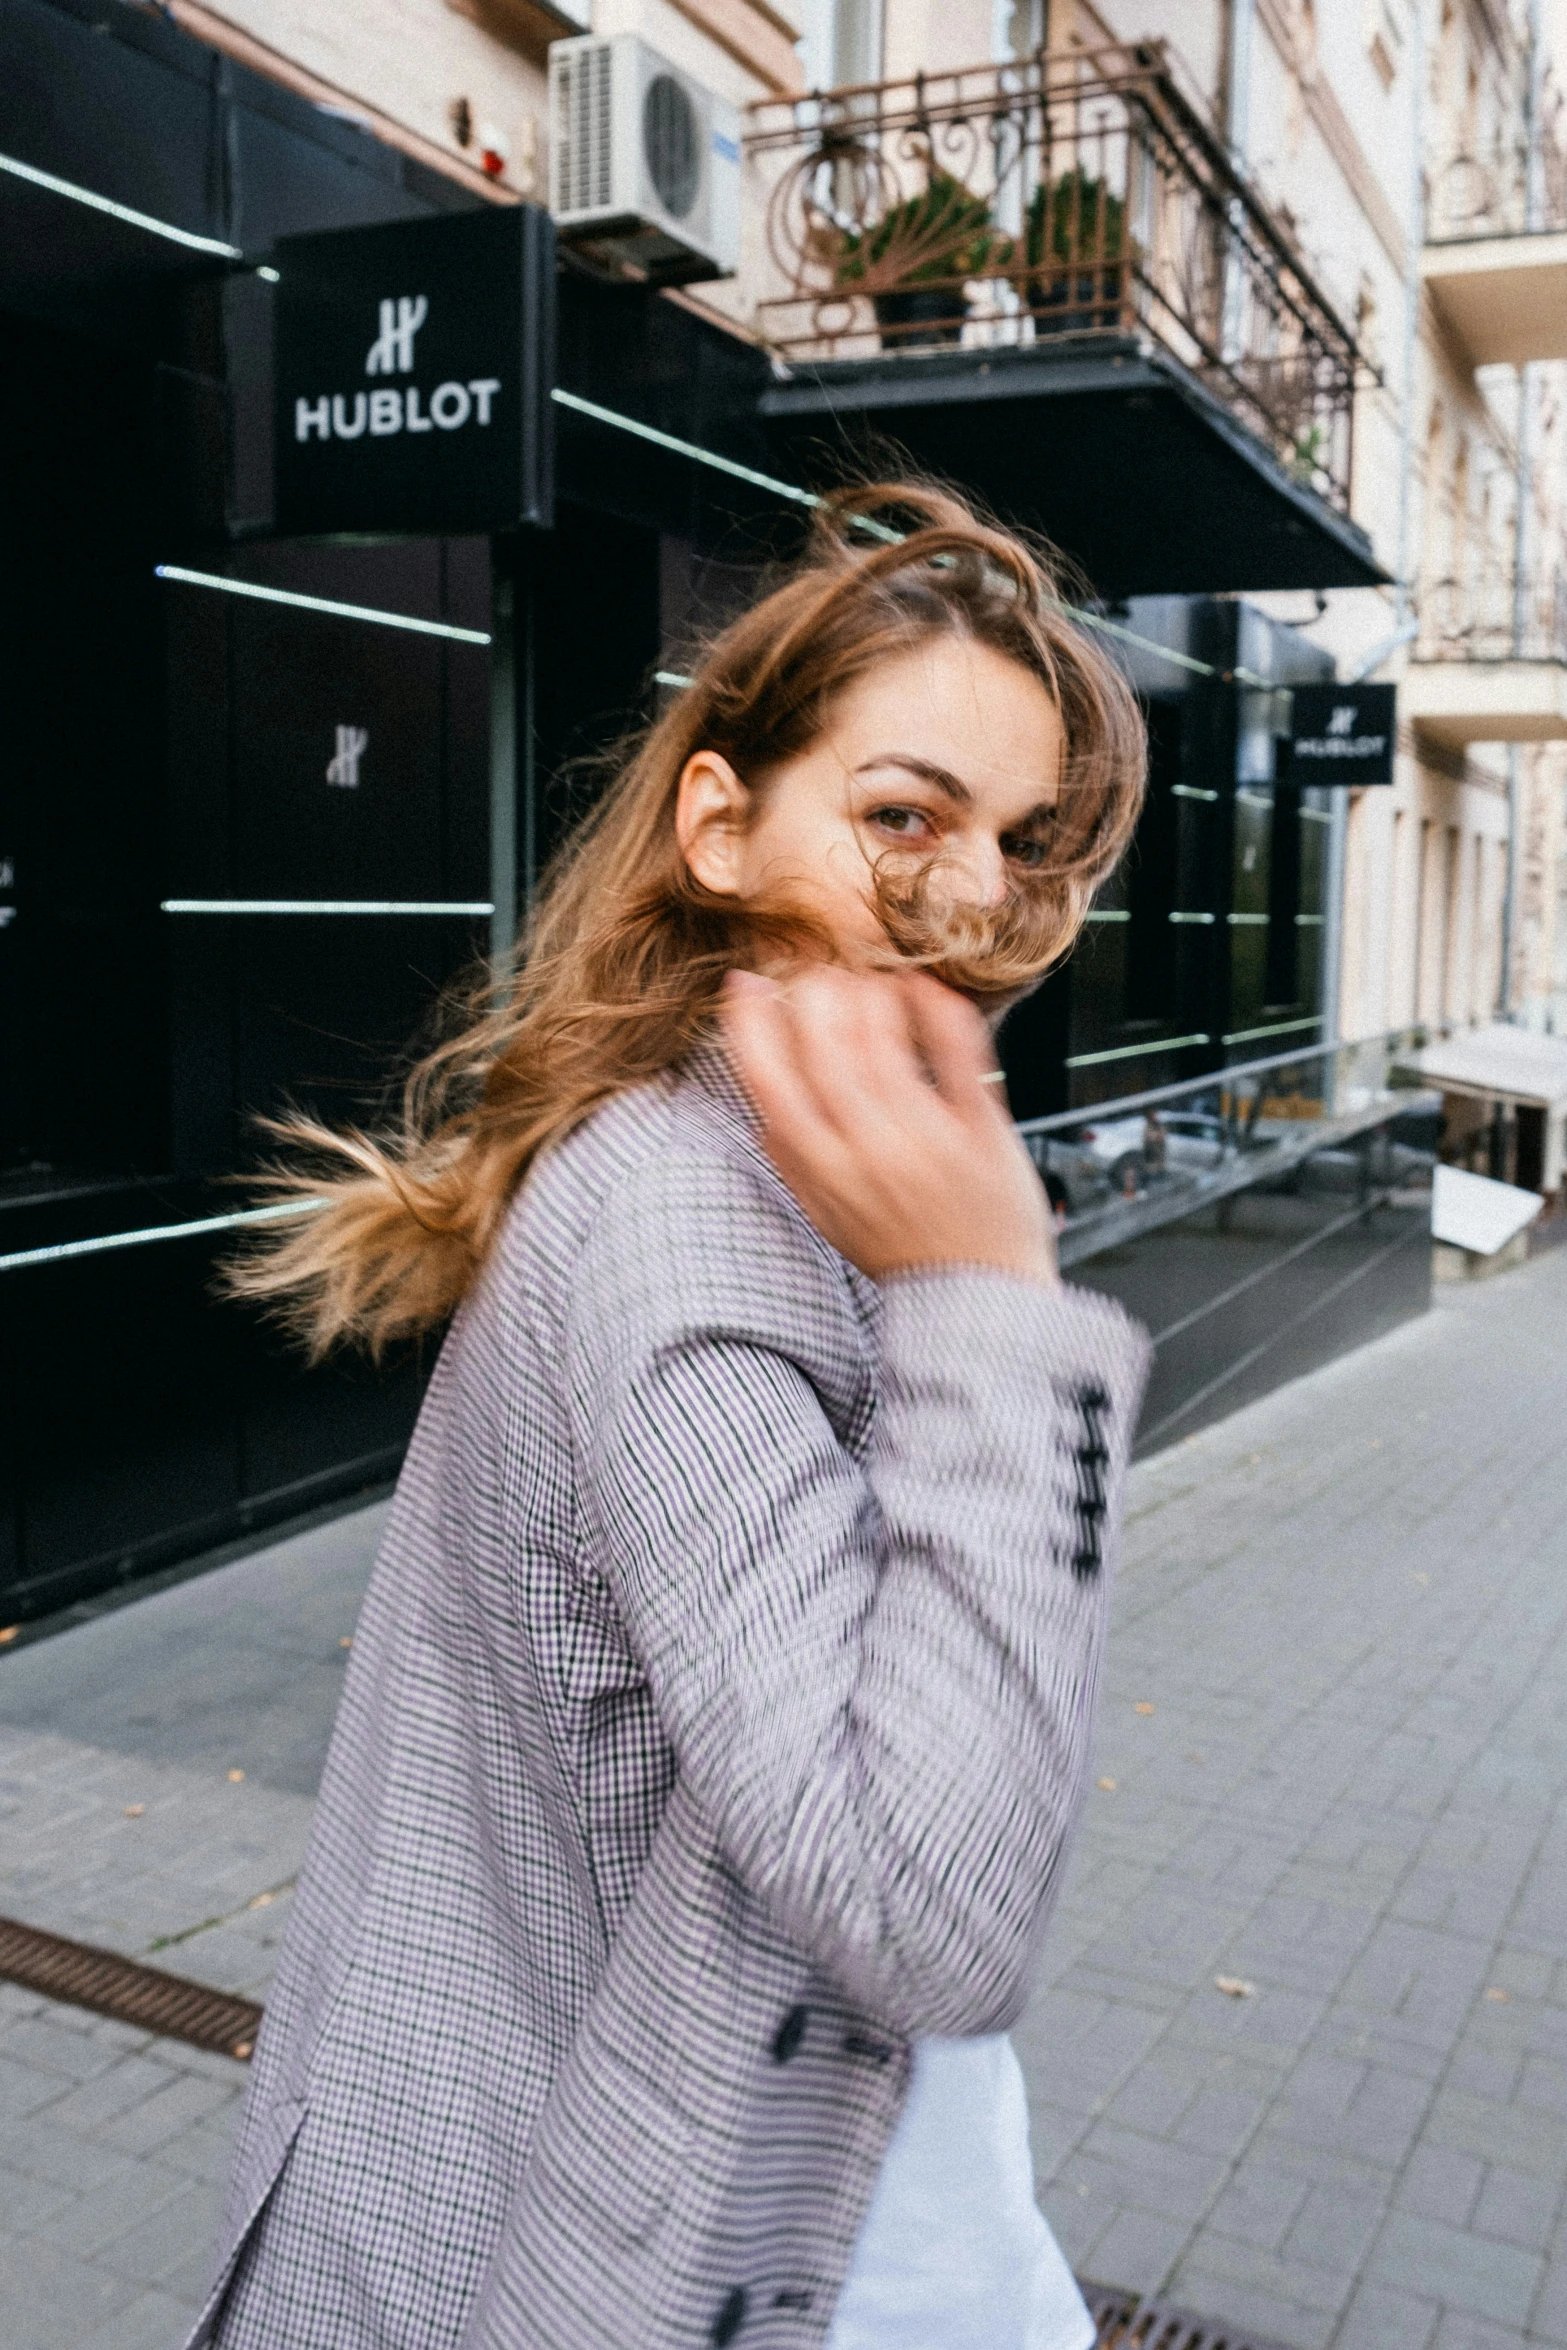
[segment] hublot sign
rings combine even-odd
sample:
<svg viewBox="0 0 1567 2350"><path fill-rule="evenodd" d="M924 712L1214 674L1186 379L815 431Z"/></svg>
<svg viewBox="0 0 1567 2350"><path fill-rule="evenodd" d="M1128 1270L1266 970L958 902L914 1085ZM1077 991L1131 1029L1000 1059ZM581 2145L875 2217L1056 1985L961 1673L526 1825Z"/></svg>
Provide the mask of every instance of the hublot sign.
<svg viewBox="0 0 1567 2350"><path fill-rule="evenodd" d="M1341 685L1329 683L1294 687L1291 738L1292 776L1297 783L1323 785L1385 785L1392 784L1396 726L1396 687L1382 684Z"/></svg>
<svg viewBox="0 0 1567 2350"><path fill-rule="evenodd" d="M277 247L275 418L277 528L294 534L480 532L550 522L554 295L553 224L537 207L486 207L472 212L283 240Z"/></svg>

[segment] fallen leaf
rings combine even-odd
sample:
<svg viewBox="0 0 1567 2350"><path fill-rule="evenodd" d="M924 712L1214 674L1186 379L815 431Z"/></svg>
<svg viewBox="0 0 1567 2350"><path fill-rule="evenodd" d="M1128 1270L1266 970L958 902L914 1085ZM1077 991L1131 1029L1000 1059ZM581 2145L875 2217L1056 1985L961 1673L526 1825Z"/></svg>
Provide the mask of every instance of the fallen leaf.
<svg viewBox="0 0 1567 2350"><path fill-rule="evenodd" d="M1146 1701L1137 1701L1134 1705L1134 1712L1139 1715L1150 1716L1154 1714L1156 1709L1153 1703Z"/></svg>
<svg viewBox="0 0 1567 2350"><path fill-rule="evenodd" d="M1255 1985L1244 1979L1231 1976L1221 1975L1214 1978L1215 1987L1228 1996L1235 1999L1246 1999L1255 1995Z"/></svg>
<svg viewBox="0 0 1567 2350"><path fill-rule="evenodd" d="M135 1819L144 1816L146 1806L141 1803L124 1806L123 1815L128 1819Z"/></svg>
<svg viewBox="0 0 1567 2350"><path fill-rule="evenodd" d="M1429 1573L1418 1571L1412 1571L1411 1579L1418 1585L1428 1585L1430 1580Z"/></svg>
<svg viewBox="0 0 1567 2350"><path fill-rule="evenodd" d="M6 1645L16 1640L21 1629L20 1625L13 1625L0 1629L0 1645Z"/></svg>
<svg viewBox="0 0 1567 2350"><path fill-rule="evenodd" d="M1205 1759L1202 1753L1194 1751L1188 1753L1185 1758L1188 1762L1201 1764Z"/></svg>
<svg viewBox="0 0 1567 2350"><path fill-rule="evenodd" d="M339 1641L339 1646L344 1649L352 1647L352 1636L342 1636Z"/></svg>
<svg viewBox="0 0 1567 2350"><path fill-rule="evenodd" d="M1097 1783L1100 1789L1109 1792L1117 1791L1118 1781L1112 1777L1101 1777Z"/></svg>
<svg viewBox="0 0 1567 2350"><path fill-rule="evenodd" d="M264 1892L254 1897L249 1904L249 1908L254 1909L270 1905L274 1898L272 1892Z"/></svg>
<svg viewBox="0 0 1567 2350"><path fill-rule="evenodd" d="M1510 2001L1511 1995L1506 1989L1493 1985L1485 1990L1484 1996L1487 2001L1498 2003L1506 2003Z"/></svg>
<svg viewBox="0 0 1567 2350"><path fill-rule="evenodd" d="M248 2061L253 2053L253 2043L248 2040L237 2042L233 2047L231 2052L234 2058L241 2061Z"/></svg>
<svg viewBox="0 0 1567 2350"><path fill-rule="evenodd" d="M235 1768L228 1771L227 1778L232 1783L238 1783L244 1780L245 1774L243 1769Z"/></svg>

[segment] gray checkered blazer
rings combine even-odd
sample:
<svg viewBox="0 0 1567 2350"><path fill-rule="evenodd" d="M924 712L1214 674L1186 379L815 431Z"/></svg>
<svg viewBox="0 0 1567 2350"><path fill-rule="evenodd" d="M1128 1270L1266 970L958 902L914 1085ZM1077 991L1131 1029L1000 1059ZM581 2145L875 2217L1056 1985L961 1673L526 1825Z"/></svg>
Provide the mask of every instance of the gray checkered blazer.
<svg viewBox="0 0 1567 2350"><path fill-rule="evenodd" d="M819 1238L764 1158L717 1048L705 1048L686 1075L619 1098L543 1160L518 1198L493 1265L443 1346L362 1614L307 1859L252 2074L210 2302L191 2340L234 2350L722 2350L813 2350L822 2340L906 2085L911 2035L988 2033L1018 2016L1081 1796L1105 1611L1107 1561L1147 1349L1116 1306L982 1270L940 1269L872 1286Z"/></svg>

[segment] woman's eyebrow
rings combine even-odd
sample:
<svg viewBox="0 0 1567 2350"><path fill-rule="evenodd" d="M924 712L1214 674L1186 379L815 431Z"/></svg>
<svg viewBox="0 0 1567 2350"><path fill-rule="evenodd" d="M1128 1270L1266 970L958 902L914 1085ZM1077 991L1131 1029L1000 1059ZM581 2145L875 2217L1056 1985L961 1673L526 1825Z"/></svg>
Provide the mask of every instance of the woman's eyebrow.
<svg viewBox="0 0 1567 2350"><path fill-rule="evenodd" d="M961 780L945 768L912 754L900 752L891 752L878 755L860 764L853 772L859 777L889 767L896 767L931 784L956 805L968 806L973 804L973 794Z"/></svg>

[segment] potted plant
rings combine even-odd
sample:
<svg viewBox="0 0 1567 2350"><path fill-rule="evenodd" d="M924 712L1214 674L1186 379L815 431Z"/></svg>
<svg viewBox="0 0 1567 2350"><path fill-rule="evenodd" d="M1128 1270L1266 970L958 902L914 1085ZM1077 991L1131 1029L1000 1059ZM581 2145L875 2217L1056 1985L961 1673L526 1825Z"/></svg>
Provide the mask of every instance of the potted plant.
<svg viewBox="0 0 1567 2350"><path fill-rule="evenodd" d="M960 339L965 313L963 281L1011 260L1012 245L995 231L988 205L952 175L932 168L925 189L893 205L872 225L843 235L835 268L834 287L864 291L872 300L884 349L894 349L914 343L954 344Z"/></svg>
<svg viewBox="0 0 1567 2350"><path fill-rule="evenodd" d="M1123 199L1079 165L1057 179L1036 188L1029 204L1023 243L1028 273L1028 301L1036 321L1036 335L1079 331L1116 324L1123 304L1123 271L1130 252Z"/></svg>

